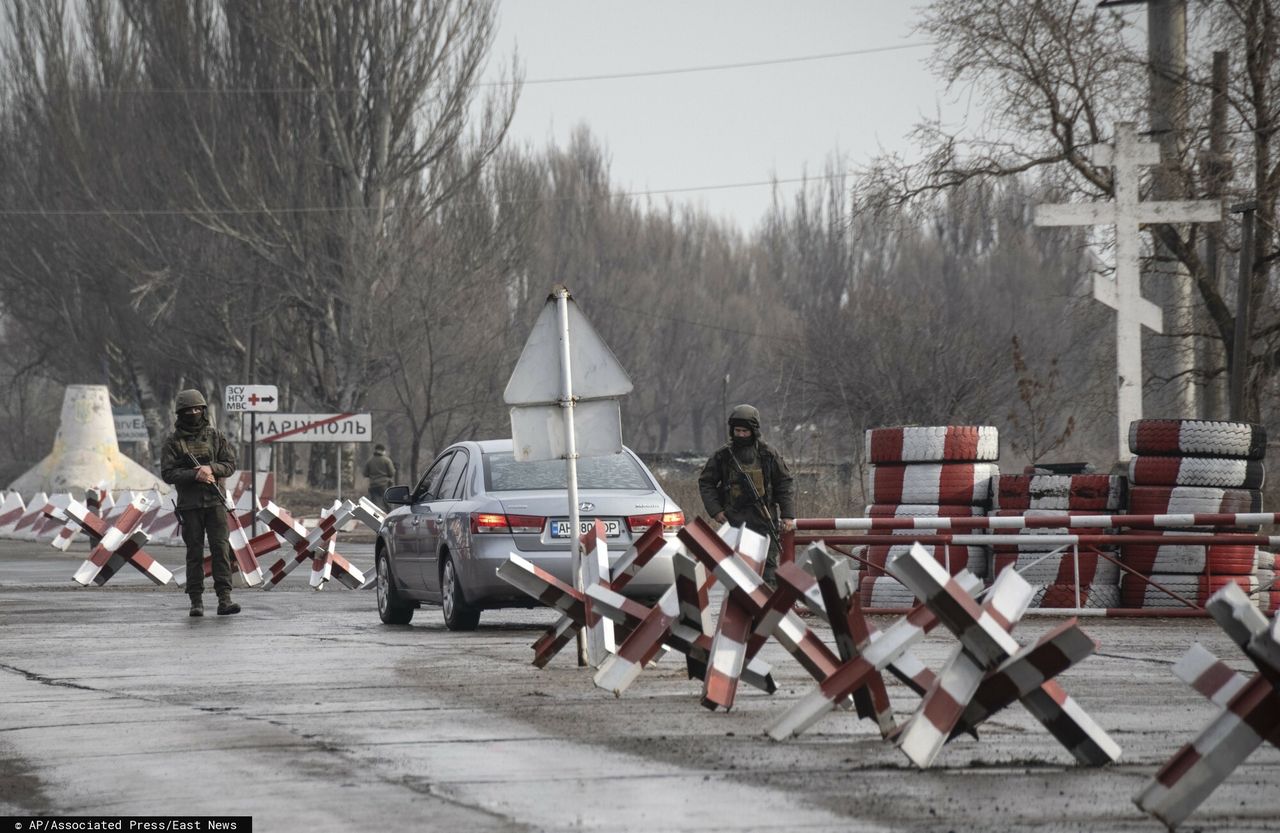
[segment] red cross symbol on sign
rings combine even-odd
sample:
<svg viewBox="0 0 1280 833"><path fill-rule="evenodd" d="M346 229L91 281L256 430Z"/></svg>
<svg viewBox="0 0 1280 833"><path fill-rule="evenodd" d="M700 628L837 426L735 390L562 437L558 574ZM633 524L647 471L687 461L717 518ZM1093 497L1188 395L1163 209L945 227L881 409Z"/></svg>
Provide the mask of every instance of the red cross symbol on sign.
<svg viewBox="0 0 1280 833"><path fill-rule="evenodd" d="M249 395L247 402L248 401L251 405L256 406L260 400L260 399L256 393Z"/></svg>

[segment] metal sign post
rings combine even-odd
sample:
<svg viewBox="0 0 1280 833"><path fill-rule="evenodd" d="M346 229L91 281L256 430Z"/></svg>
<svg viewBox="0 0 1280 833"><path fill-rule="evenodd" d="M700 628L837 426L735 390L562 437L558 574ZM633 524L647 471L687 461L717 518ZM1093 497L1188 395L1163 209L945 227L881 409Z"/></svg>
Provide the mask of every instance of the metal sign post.
<svg viewBox="0 0 1280 833"><path fill-rule="evenodd" d="M568 291L564 286L558 286L553 293L556 301L559 330L561 379L560 407L564 416L564 436L567 479L567 495L571 535L571 568L576 588L585 592L586 583L583 571L577 476L577 456L574 420L574 405L568 313ZM590 662L593 656L604 657L605 647L602 640L598 650L584 640L584 633L591 634L592 628L578 630L579 663Z"/></svg>
<svg viewBox="0 0 1280 833"><path fill-rule="evenodd" d="M633 388L631 381L615 356L584 316L565 287L557 286L545 303L523 349L503 395L510 408L514 454L516 461L565 460L571 556L575 588L585 594L588 587L607 579L609 564L602 563L604 547L585 555L581 544L582 525L577 476L577 458L621 453L622 447L619 399ZM593 615L587 601L587 627L579 631L579 663L598 667L613 649L612 622Z"/></svg>
<svg viewBox="0 0 1280 833"><path fill-rule="evenodd" d="M277 412L279 404L278 388L274 385L227 385L225 392L225 405L228 412ZM251 506L252 506L251 537L257 534L257 520L258 506L256 485L257 481L256 436L257 421L251 417L250 425L249 462ZM243 418L240 432L243 434Z"/></svg>

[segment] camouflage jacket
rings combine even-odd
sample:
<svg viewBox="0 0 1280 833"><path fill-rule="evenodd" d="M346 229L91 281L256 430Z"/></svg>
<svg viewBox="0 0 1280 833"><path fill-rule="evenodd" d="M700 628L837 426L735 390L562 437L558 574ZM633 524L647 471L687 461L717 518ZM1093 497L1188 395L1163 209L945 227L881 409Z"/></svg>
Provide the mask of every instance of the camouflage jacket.
<svg viewBox="0 0 1280 833"><path fill-rule="evenodd" d="M233 448L222 433L210 426L193 435L180 430L172 433L164 443L161 460L161 475L164 482L174 485L177 492L176 509L190 509L224 505L221 490L222 481L236 470L236 458ZM197 460L200 465L209 465L217 481L217 488L213 485L196 482Z"/></svg>
<svg viewBox="0 0 1280 833"><path fill-rule="evenodd" d="M732 444L727 444L716 451L706 463L699 478L699 490L707 515L713 517L723 510L730 523L737 525L745 524L757 532L767 531L767 522L757 507L754 497L743 476L734 464ZM743 454L738 459L742 469L753 481L775 521L795 517L792 475L782 457L762 441L757 441L751 462L742 462Z"/></svg>

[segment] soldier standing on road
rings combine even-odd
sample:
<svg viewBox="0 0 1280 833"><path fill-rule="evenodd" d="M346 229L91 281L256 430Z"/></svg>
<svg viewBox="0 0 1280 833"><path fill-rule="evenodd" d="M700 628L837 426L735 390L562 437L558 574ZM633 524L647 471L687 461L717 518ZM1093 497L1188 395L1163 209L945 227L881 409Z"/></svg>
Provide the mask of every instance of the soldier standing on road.
<svg viewBox="0 0 1280 833"><path fill-rule="evenodd" d="M393 485L396 472L394 464L386 454L386 447L381 443L374 445L374 453L367 461L364 467L363 474L369 480L368 497L385 512L388 508L384 495L386 489Z"/></svg>
<svg viewBox="0 0 1280 833"><path fill-rule="evenodd" d="M749 405L739 405L733 409L728 420L730 442L716 451L706 463L699 478L699 488L706 513L719 523L727 522L735 526L745 525L750 529L771 539L763 579L773 587L779 554L778 541L782 533L794 528L793 478L782 456L760 439L759 410Z"/></svg>
<svg viewBox="0 0 1280 833"><path fill-rule="evenodd" d="M186 547L187 592L191 601L190 617L203 616L203 544L207 537L211 557L214 588L218 599L217 615L239 614L240 606L231 600L231 571L227 510L220 481L234 472L236 464L234 452L223 434L209 424L206 400L198 390L188 389L178 393L175 409L177 414L175 429L163 446L161 467L162 480L176 487L177 497L175 506L181 525L182 537Z"/></svg>

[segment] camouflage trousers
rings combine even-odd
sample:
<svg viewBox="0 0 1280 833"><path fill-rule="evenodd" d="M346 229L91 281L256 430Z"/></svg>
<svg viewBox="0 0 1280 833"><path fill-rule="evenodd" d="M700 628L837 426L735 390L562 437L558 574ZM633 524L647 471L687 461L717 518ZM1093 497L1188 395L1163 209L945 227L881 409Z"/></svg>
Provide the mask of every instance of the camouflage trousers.
<svg viewBox="0 0 1280 833"><path fill-rule="evenodd" d="M182 538L186 547L187 595L197 596L203 593L204 568L203 570L204 545L207 540L212 562L212 574L214 589L219 599L229 598L232 586L227 510L220 506L178 510L181 523Z"/></svg>

